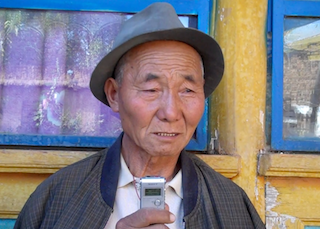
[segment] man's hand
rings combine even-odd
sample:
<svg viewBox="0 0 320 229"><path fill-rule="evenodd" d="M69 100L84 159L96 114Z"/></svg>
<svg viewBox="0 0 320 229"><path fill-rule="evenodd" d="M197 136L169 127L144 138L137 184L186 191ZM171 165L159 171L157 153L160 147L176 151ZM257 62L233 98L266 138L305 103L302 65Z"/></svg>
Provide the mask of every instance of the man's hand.
<svg viewBox="0 0 320 229"><path fill-rule="evenodd" d="M119 220L116 226L116 229L126 229L147 228L152 228L156 229L167 228L164 224L169 224L174 222L175 221L175 217L171 212L170 214L169 209L167 205L165 210L161 210L153 208L145 208L141 209L126 217Z"/></svg>

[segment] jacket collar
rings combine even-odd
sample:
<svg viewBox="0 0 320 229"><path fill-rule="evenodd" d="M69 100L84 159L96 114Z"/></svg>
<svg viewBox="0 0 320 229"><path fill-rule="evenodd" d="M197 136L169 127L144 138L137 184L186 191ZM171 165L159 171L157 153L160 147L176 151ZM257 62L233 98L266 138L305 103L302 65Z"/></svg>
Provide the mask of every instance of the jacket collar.
<svg viewBox="0 0 320 229"><path fill-rule="evenodd" d="M113 208L117 189L120 170L120 157L123 134L123 132L117 139L115 143L111 146L107 153L103 167L101 176L100 187L101 194L106 204ZM186 216L192 212L196 205L198 198L198 179L194 164L191 158L189 157L187 151L183 150L180 155L180 159L182 172L183 201L184 209L184 215Z"/></svg>
<svg viewBox="0 0 320 229"><path fill-rule="evenodd" d="M122 133L117 139L113 145L110 148L107 153L104 164L103 165L100 184L100 189L103 200L113 209L115 199L120 171L120 158L121 148L123 133Z"/></svg>
<svg viewBox="0 0 320 229"><path fill-rule="evenodd" d="M194 163L185 150L183 150L180 155L182 174L183 199L184 215L186 216L190 214L192 212L196 205L198 198L199 187L198 182L198 177L196 172Z"/></svg>

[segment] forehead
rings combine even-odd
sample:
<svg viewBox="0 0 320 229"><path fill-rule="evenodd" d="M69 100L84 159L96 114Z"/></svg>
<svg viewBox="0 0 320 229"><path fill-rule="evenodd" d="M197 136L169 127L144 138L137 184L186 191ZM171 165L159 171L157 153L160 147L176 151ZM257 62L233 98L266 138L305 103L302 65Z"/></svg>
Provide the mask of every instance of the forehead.
<svg viewBox="0 0 320 229"><path fill-rule="evenodd" d="M156 51L163 51L168 52L172 51L172 52L177 50L182 49L187 53L192 53L197 56L199 56L198 52L191 46L185 43L179 41L161 40L159 41L153 41L144 43L133 48L128 52L132 55L137 55L142 51L151 51L149 52Z"/></svg>
<svg viewBox="0 0 320 229"><path fill-rule="evenodd" d="M162 71L181 71L190 72L193 74L197 74L202 71L202 63L201 58L197 51L192 47L182 42L174 41L153 41L138 46L130 50L126 55L126 60L127 70L134 70L139 71L143 70Z"/></svg>

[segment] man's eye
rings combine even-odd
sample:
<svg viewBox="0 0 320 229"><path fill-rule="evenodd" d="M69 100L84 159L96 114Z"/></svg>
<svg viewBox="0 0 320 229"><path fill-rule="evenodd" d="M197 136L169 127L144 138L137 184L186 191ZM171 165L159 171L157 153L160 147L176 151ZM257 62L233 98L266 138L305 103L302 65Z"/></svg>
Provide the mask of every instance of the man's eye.
<svg viewBox="0 0 320 229"><path fill-rule="evenodd" d="M189 93L194 91L188 88L186 88L185 91L185 92Z"/></svg>
<svg viewBox="0 0 320 229"><path fill-rule="evenodd" d="M158 90L154 89L147 89L143 91L147 92L156 92Z"/></svg>

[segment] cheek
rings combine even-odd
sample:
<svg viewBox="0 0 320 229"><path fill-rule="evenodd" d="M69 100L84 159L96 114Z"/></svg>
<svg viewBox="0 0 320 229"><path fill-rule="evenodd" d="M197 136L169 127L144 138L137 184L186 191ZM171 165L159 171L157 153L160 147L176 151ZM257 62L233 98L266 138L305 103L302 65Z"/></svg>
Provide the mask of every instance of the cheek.
<svg viewBox="0 0 320 229"><path fill-rule="evenodd" d="M189 122L189 124L193 126L197 126L199 122L200 121L203 114L204 110L205 107L203 102L195 102L191 104L190 103L187 109L187 113Z"/></svg>
<svg viewBox="0 0 320 229"><path fill-rule="evenodd" d="M121 106L120 112L119 112L121 117L122 116L124 120L122 121L126 121L130 122L130 125L135 126L140 126L145 124L143 123L147 123L150 118L151 117L149 117L152 112L150 110L150 106L142 102L137 100L133 100L133 98L132 97L130 102L125 103L125 105Z"/></svg>

